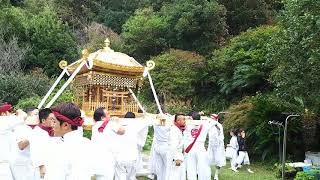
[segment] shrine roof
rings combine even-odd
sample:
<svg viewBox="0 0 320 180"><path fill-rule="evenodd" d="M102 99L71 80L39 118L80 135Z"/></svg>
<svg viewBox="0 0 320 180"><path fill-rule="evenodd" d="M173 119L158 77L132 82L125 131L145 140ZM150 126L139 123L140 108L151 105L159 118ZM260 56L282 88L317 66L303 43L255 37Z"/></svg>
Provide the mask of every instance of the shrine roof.
<svg viewBox="0 0 320 180"><path fill-rule="evenodd" d="M84 50L82 53L82 58L79 60L73 63L68 67L68 71L71 73L74 71L83 60L87 60L87 62L88 66L92 66L92 71L97 71L109 73L118 73L129 74L134 75L134 74L138 75L142 75L144 71L144 67L139 63L132 57L126 54L120 52L116 52L109 47L110 43L108 39L105 41L106 45L104 48L92 53L87 52L89 51ZM84 73L89 71L88 67L84 66L80 71L79 75L80 74Z"/></svg>

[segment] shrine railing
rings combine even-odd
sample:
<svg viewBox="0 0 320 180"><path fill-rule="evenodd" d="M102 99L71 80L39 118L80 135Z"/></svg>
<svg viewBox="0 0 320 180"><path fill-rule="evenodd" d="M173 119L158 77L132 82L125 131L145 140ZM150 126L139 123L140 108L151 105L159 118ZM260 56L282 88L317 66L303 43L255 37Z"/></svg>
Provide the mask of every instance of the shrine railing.
<svg viewBox="0 0 320 180"><path fill-rule="evenodd" d="M127 112L132 112L137 113L139 108L137 103L131 102L130 104L116 105L114 106L114 110L111 104L107 104L106 102L90 102L92 103L87 102L83 102L82 105L82 110L84 110L86 112L94 112L97 108L101 107L105 107L110 113L112 115L123 115Z"/></svg>

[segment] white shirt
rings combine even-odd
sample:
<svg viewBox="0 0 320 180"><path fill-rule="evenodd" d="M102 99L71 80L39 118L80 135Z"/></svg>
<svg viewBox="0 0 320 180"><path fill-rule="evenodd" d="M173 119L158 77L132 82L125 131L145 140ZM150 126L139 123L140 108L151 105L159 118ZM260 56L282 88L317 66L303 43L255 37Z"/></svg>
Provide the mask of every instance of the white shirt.
<svg viewBox="0 0 320 180"><path fill-rule="evenodd" d="M33 129L29 126L24 124L18 126L14 129L14 133L15 141L14 140L15 146L15 160L14 158L15 163L24 163L29 162L31 161L30 152L30 144L22 150L19 149L18 144L20 142L24 140L28 140L29 141L32 130Z"/></svg>
<svg viewBox="0 0 320 180"><path fill-rule="evenodd" d="M14 128L18 125L23 123L23 120L15 116L0 116L0 145L1 149L0 158L0 162L7 161L11 161L13 157L14 153L15 146L14 142Z"/></svg>
<svg viewBox="0 0 320 180"><path fill-rule="evenodd" d="M170 152L173 158L173 160L184 160L183 149L183 143L184 145L183 139L183 135L180 129L174 125L173 125L170 130L169 139L169 144Z"/></svg>
<svg viewBox="0 0 320 180"><path fill-rule="evenodd" d="M114 139L115 157L118 162L121 162L136 161L138 157L138 152L137 145L139 141L138 138L138 133L148 126L148 124L144 122L140 122L137 120L131 120L127 122L126 122L123 127L125 128L125 134L123 135L116 135Z"/></svg>
<svg viewBox="0 0 320 180"><path fill-rule="evenodd" d="M164 126L159 126L155 125L154 128L154 137L157 142L168 142L169 138L170 128L172 127Z"/></svg>
<svg viewBox="0 0 320 180"><path fill-rule="evenodd" d="M38 167L42 165L45 165L47 160L47 155L48 149L51 139L51 138L48 133L48 132L42 129L38 126L37 126L31 131L30 136L30 141L29 139L30 147L30 153L32 162L34 166L34 167Z"/></svg>
<svg viewBox="0 0 320 180"><path fill-rule="evenodd" d="M223 129L222 125L218 122L217 123L217 127L213 126L209 132L209 144L211 144L213 146L219 146L223 144L224 144L224 136Z"/></svg>
<svg viewBox="0 0 320 180"><path fill-rule="evenodd" d="M237 137L236 136L232 136L232 138L230 140L230 145L234 150L238 150L239 146L238 147Z"/></svg>
<svg viewBox="0 0 320 180"><path fill-rule="evenodd" d="M91 139L93 147L96 151L97 152L92 154L92 158L94 162L93 166L94 170L94 174L103 175L104 175L109 172L112 171L114 164L114 158L112 153L114 149L112 149L112 145L114 144L114 138L120 126L115 123L115 122L111 121L110 120L104 129L103 132L99 132L98 129L103 123L103 121L99 121L95 123L95 124L92 128L92 134Z"/></svg>
<svg viewBox="0 0 320 180"><path fill-rule="evenodd" d="M48 157L49 155L47 166L46 165L47 172L45 176L45 180L90 180L93 173L92 166L91 156L92 152L92 145L90 140L86 138L82 137L79 131L75 130L65 134L63 137L53 143L50 144L49 152Z"/></svg>
<svg viewBox="0 0 320 180"><path fill-rule="evenodd" d="M208 122L204 122L202 126L202 129L192 149L194 148L194 146L204 146L204 144L206 140L208 133L209 130L213 128L213 126L217 124L216 121L206 121ZM185 131L184 130L184 135L185 149L193 142L195 138L197 133L199 132L200 128L201 125L197 125L191 124L192 125L187 125L187 127Z"/></svg>

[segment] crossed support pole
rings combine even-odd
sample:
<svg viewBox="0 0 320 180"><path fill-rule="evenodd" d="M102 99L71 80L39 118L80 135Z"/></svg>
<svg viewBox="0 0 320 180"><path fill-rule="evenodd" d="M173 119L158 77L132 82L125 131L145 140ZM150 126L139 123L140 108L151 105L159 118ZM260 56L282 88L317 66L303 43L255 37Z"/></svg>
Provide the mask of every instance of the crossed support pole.
<svg viewBox="0 0 320 180"><path fill-rule="evenodd" d="M79 72L84 65L86 65L88 69L91 69L92 67L92 63L93 59L92 58L88 59L89 53L86 49L82 51L82 58L80 59L80 63L79 65L71 75L71 77L68 71L68 68L76 63L79 63L79 61L77 61L69 65L68 66L66 61L61 61L59 64L60 68L64 68L62 72L56 80L45 96L43 98L37 107L38 109L42 108L47 100L66 73L69 77L65 84L61 87L55 95L45 107L48 108L50 108L57 99L63 92L68 86Z"/></svg>
<svg viewBox="0 0 320 180"><path fill-rule="evenodd" d="M50 101L45 107L50 108L53 104L63 92L69 85L75 77L80 71L85 64L89 70L90 69L92 68L92 62L87 64L87 61L93 61L94 58L88 58L88 52L85 50L82 52L83 56L78 67L75 69L71 75L68 72L68 68L76 63L80 62L78 61L73 63L67 66L66 64L68 63L64 62L63 63L64 65L62 73L61 73L52 86L43 98L37 107L38 107L38 109L42 108L47 100L54 90L58 84L64 76L66 73L69 77L68 79ZM148 76L149 83L153 94L160 114L163 114L156 91L155 90L151 76L149 72L151 70L155 67L155 63L152 61L148 61L147 63L147 67L145 67L145 69L144 76ZM130 93L132 94L132 96L137 103L139 107L143 112L143 113L147 113L143 107L134 93L130 88L128 88Z"/></svg>

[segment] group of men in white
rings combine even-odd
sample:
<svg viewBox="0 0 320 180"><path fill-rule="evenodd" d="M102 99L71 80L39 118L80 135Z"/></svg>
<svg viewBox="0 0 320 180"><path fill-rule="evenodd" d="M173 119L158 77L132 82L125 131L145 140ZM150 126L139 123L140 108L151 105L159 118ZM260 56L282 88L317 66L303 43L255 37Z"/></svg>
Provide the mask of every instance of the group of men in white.
<svg viewBox="0 0 320 180"><path fill-rule="evenodd" d="M244 164L249 164L249 158L246 150L244 130L237 136L234 132L225 152L223 128L218 120L219 116L214 114L207 120L201 120L200 113L195 112L188 116L177 114L173 116L162 114L155 117L146 115L142 118L136 118L134 113L128 112L124 118L110 117L106 109L102 107L95 110L93 117L95 123L92 128L92 135L91 140L84 137L82 127L84 119L78 106L72 103L64 103L50 109L30 109L25 111L17 110L15 114L11 114L13 107L7 103L2 103L0 107L0 180L37 180L41 179L52 180L89 180L93 177L97 180L135 180L137 171L142 168L141 159L142 149L145 144L149 127L153 126L154 133L150 156L150 170L158 180L211 180L211 166L215 166L214 180L218 180L221 167L226 165L226 156L231 159L231 169L236 172L239 167ZM209 135L208 149L204 144ZM249 168L249 173L253 173Z"/></svg>

